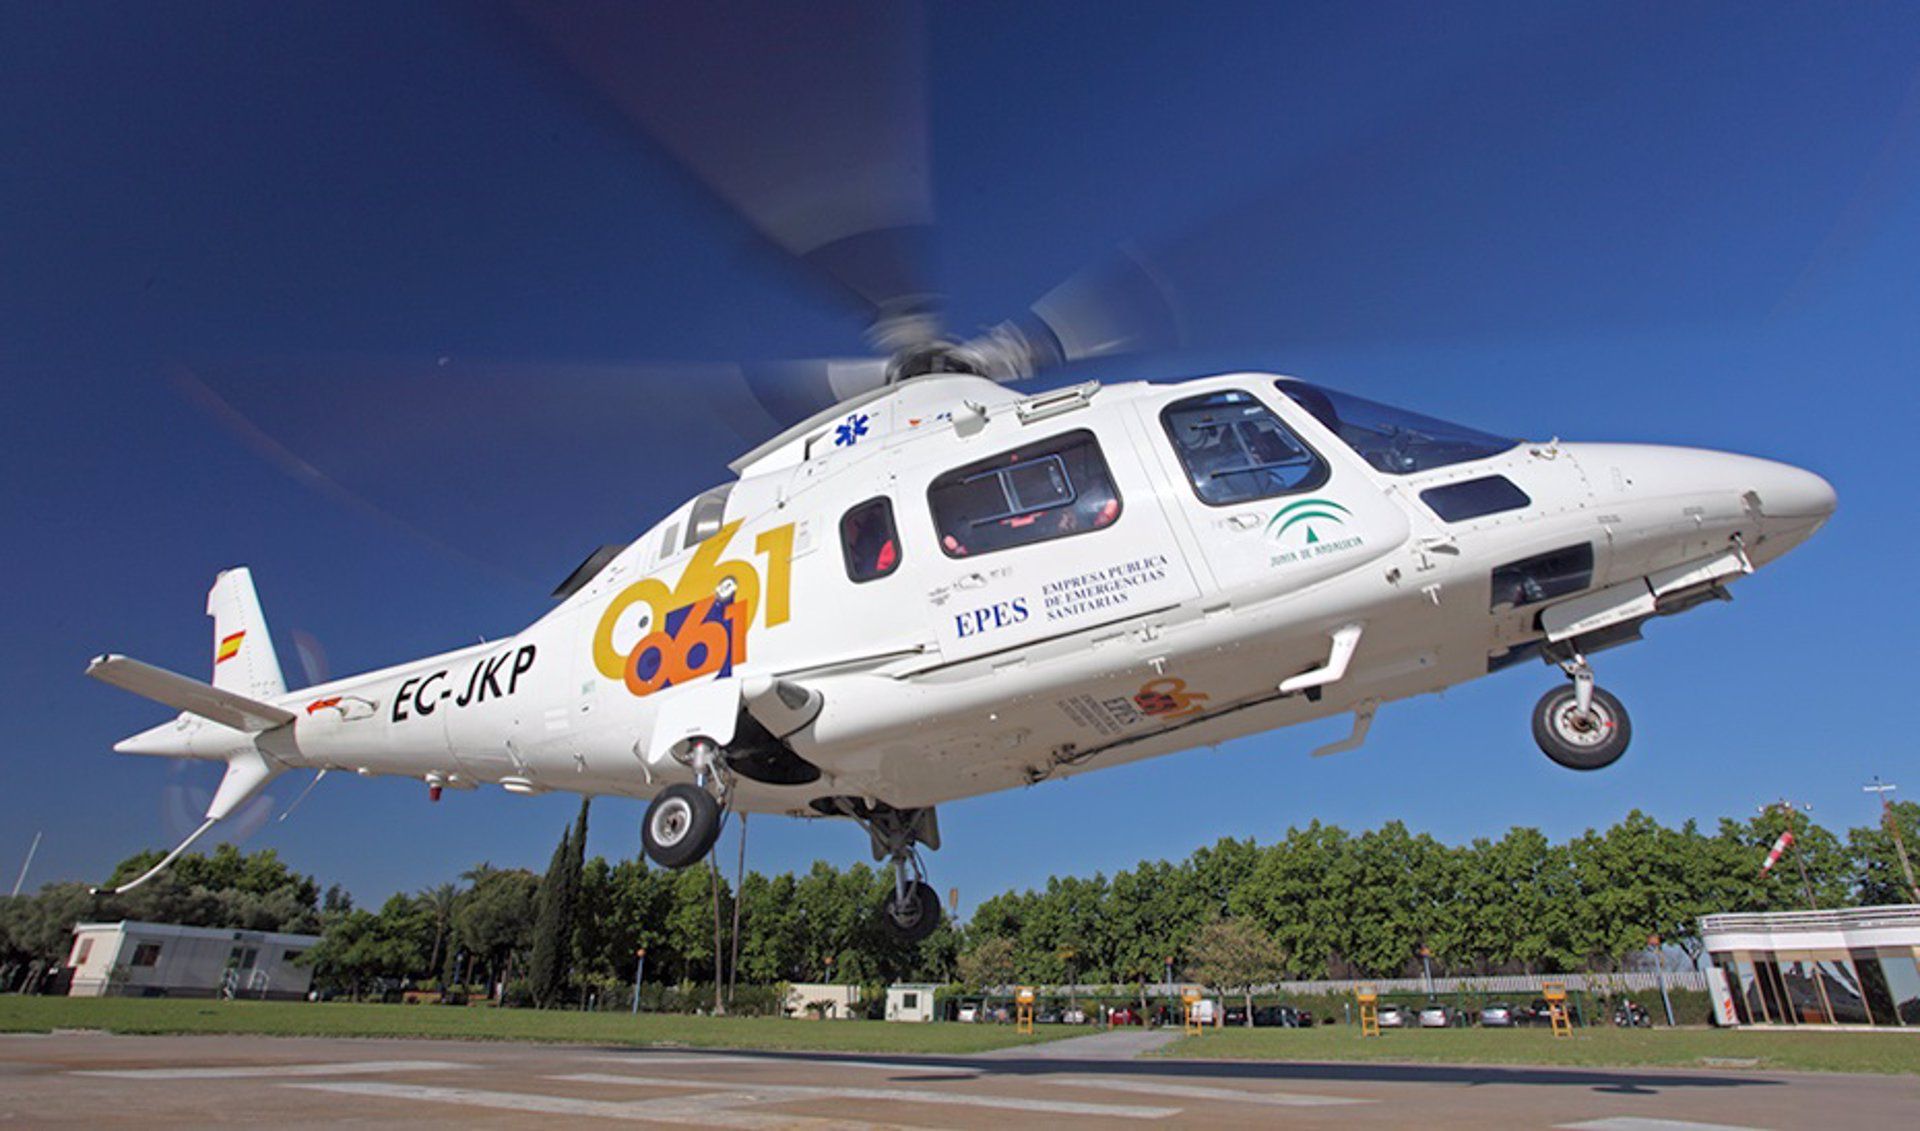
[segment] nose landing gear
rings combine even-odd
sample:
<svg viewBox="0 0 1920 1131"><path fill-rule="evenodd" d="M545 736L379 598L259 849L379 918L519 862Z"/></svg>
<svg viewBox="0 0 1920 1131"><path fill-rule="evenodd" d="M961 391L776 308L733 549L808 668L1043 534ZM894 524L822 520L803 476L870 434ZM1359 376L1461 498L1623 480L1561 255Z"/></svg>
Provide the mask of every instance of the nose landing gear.
<svg viewBox="0 0 1920 1131"><path fill-rule="evenodd" d="M1574 770L1591 771L1611 765L1623 755L1631 738L1631 722L1620 700L1594 683L1593 674L1584 657L1577 655L1561 664L1571 681L1570 685L1549 690L1536 704L1532 718L1532 731L1539 748L1555 763Z"/></svg>

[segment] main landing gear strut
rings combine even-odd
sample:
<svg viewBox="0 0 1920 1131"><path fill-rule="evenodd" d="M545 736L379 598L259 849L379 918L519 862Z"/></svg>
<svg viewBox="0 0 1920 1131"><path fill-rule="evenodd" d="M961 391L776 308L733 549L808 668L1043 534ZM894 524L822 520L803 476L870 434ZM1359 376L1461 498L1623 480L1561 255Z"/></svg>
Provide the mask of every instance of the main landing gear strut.
<svg viewBox="0 0 1920 1131"><path fill-rule="evenodd" d="M643 847L648 858L664 868L681 869L704 859L719 837L726 803L731 792L731 776L719 758L717 749L710 743L696 742L690 752L690 761L695 773L695 783L677 783L666 787L650 802L642 824Z"/></svg>
<svg viewBox="0 0 1920 1131"><path fill-rule="evenodd" d="M938 894L929 882L919 846L937 851L941 842L934 808L902 809L853 797L837 797L814 800L813 807L824 814L846 816L858 822L869 833L874 860L890 863L894 879L893 889L882 905L882 923L895 938L911 945L932 935L943 917Z"/></svg>
<svg viewBox="0 0 1920 1131"><path fill-rule="evenodd" d="M812 807L824 815L849 817L869 832L875 861L888 861L894 876L893 889L882 906L883 924L901 942L916 943L930 936L943 919L938 894L928 881L919 847L938 850L940 841L935 811L931 808L902 809L853 797L834 797L815 800ZM733 774L716 745L696 741L685 759L695 772L695 782L668 785L650 802L641 826L646 857L664 868L681 869L698 863L708 855L718 837L733 785Z"/></svg>
<svg viewBox="0 0 1920 1131"><path fill-rule="evenodd" d="M1631 738L1630 718L1620 700L1595 684L1593 674L1584 656L1576 652L1559 664L1570 679L1569 685L1549 690L1538 702L1533 710L1532 729L1537 744L1552 761L1571 770L1591 771L1609 766L1623 755Z"/></svg>

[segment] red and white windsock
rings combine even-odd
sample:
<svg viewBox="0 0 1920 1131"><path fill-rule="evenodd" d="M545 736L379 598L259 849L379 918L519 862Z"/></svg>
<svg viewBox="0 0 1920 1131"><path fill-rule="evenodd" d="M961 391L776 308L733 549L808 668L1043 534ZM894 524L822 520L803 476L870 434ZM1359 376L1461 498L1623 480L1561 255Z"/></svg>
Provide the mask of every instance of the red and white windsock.
<svg viewBox="0 0 1920 1131"><path fill-rule="evenodd" d="M1761 876L1766 876L1794 842L1793 832L1789 830L1781 833L1771 848L1761 869Z"/></svg>

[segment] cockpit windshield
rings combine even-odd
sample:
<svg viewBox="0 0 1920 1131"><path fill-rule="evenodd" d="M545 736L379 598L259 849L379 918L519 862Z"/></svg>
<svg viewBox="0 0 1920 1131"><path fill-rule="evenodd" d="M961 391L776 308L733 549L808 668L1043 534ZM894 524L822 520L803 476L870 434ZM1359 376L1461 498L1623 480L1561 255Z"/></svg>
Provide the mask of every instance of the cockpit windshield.
<svg viewBox="0 0 1920 1131"><path fill-rule="evenodd" d="M1376 469L1389 474L1404 475L1489 457L1511 449L1519 442L1290 378L1276 382L1277 388L1311 413Z"/></svg>

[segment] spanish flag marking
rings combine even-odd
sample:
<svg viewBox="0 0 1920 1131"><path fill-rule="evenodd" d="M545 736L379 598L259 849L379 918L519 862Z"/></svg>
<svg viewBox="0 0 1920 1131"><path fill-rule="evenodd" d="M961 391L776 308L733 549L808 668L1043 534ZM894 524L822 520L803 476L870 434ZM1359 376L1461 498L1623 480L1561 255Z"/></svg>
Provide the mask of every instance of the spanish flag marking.
<svg viewBox="0 0 1920 1131"><path fill-rule="evenodd" d="M244 630L225 637L218 642L214 661L216 665L232 658L238 653L245 634Z"/></svg>

